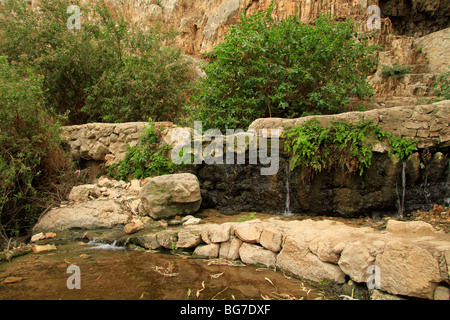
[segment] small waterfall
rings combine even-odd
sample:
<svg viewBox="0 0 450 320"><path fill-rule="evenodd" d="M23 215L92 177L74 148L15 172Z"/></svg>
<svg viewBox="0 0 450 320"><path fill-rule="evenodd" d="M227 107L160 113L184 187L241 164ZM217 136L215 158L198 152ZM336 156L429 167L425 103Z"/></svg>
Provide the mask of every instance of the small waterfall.
<svg viewBox="0 0 450 320"><path fill-rule="evenodd" d="M114 240L111 244L98 242L98 239L96 238L91 239L86 245L90 245L89 249L104 250L124 250L125 248L125 246L121 246L117 245L117 240Z"/></svg>
<svg viewBox="0 0 450 320"><path fill-rule="evenodd" d="M397 185L396 184L396 188L398 203L398 211L397 216L401 218L405 217L404 216L405 206L406 183L406 163L404 160L402 163L402 191L401 198L399 194Z"/></svg>
<svg viewBox="0 0 450 320"><path fill-rule="evenodd" d="M448 161L447 174L447 178L446 182L445 187L444 204L448 207L450 207L450 160Z"/></svg>
<svg viewBox="0 0 450 320"><path fill-rule="evenodd" d="M289 162L286 167L286 198L284 215L287 216L291 216L292 214L290 207L290 193L289 174Z"/></svg>

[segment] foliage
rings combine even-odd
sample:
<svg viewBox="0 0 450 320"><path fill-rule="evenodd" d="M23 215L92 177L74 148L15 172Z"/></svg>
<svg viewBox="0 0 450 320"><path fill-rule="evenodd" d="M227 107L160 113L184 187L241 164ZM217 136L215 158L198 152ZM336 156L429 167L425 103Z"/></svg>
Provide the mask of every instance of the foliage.
<svg viewBox="0 0 450 320"><path fill-rule="evenodd" d="M449 72L439 75L436 80L433 84L432 89L432 94L436 96L438 101L443 100L449 100L450 98L450 70Z"/></svg>
<svg viewBox="0 0 450 320"><path fill-rule="evenodd" d="M411 72L412 68L413 67L407 66L402 66L395 64L392 66L388 66L384 65L382 68L382 76L385 77L402 78L407 74Z"/></svg>
<svg viewBox="0 0 450 320"><path fill-rule="evenodd" d="M68 2L60 0L39 0L30 6L27 1L17 0L8 0L0 9L0 54L7 56L9 61L21 61L35 68L37 72L43 76L43 87L46 108L56 110L60 115L69 112L69 123L83 123L87 121L145 121L151 116L159 120L172 120L188 92L189 73L186 60L182 58L180 51L173 48L174 33L155 28L144 30L131 24L122 16L110 8L106 2L102 1L88 5L77 4L81 11L81 29L68 30L67 21L71 14L67 14Z"/></svg>
<svg viewBox="0 0 450 320"><path fill-rule="evenodd" d="M6 57L0 57L0 228L0 234L5 238L14 235L35 223L38 216L46 206L49 199L48 193L52 191L57 183L60 174L69 166L67 158L62 149L59 137L59 124L49 112L44 109L43 77L30 67L20 63L9 63Z"/></svg>
<svg viewBox="0 0 450 320"><path fill-rule="evenodd" d="M321 126L317 119L311 119L301 126L293 127L288 129L283 132L283 137L287 140L285 144L285 150L292 153L291 166L291 170L297 167L301 168L302 181L309 181L316 173L334 168L339 168L349 173L359 172L361 176L364 170L371 165L373 144L378 141L387 141L391 148L391 153L400 159L404 159L417 150L416 141L410 139L399 137L395 137L382 130L375 124L371 121L362 120L357 123L353 124L338 121L334 121L331 126Z"/></svg>
<svg viewBox="0 0 450 320"><path fill-rule="evenodd" d="M131 177L135 179L142 179L155 176L174 173L177 167L173 163L167 159L170 147L164 143L161 147L158 143L159 137L153 122L150 121L144 132L138 145L130 148L127 153L124 160L117 165L112 165L107 168L107 174L118 180L127 180Z"/></svg>
<svg viewBox="0 0 450 320"><path fill-rule="evenodd" d="M246 127L256 118L265 117L297 117L307 113L336 113L347 109L353 98L367 99L374 94L366 79L375 65L376 58L372 54L376 47L366 45L366 40L356 34L354 24L350 21L334 21L331 17L322 16L309 25L301 22L295 14L277 23L272 17L273 3L265 12L257 13L247 19L243 13L239 25L230 27L224 41L216 46L208 56L211 60L205 69L206 75L199 84L192 103L188 108L196 120L202 120L205 128L216 128L220 129Z"/></svg>
<svg viewBox="0 0 450 320"><path fill-rule="evenodd" d="M248 215L242 215L242 216L237 218L238 223L239 222L243 222L251 220L256 219L256 212L251 212L250 215L246 216Z"/></svg>

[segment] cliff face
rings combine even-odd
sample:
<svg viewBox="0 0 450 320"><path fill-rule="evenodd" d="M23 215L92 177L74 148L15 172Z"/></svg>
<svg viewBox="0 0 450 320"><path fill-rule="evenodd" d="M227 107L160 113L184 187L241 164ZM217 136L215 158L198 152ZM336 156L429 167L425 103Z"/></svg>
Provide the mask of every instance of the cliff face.
<svg viewBox="0 0 450 320"><path fill-rule="evenodd" d="M265 10L273 0L124 0L108 0L113 4L127 13L134 22L144 25L160 22L171 26L180 31L179 42L185 53L193 55L210 51L218 43L222 41L229 26L239 22L241 12L248 16L256 12ZM361 22L361 29L367 29L366 22L371 13L367 14L368 6L375 5L380 6L382 21L382 35L393 34L419 37L449 27L450 7L450 0L277 0L273 15L277 19L282 19L296 13L302 21L308 22L313 20L322 14L330 14L344 18L348 17Z"/></svg>

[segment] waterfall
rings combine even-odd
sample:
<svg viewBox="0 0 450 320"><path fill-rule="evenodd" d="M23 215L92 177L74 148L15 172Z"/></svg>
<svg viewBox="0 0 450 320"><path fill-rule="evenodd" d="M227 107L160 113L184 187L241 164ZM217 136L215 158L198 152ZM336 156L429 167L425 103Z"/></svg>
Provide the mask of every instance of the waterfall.
<svg viewBox="0 0 450 320"><path fill-rule="evenodd" d="M450 160L448 161L447 174L447 178L445 186L446 192L444 196L444 204L448 207L450 207Z"/></svg>
<svg viewBox="0 0 450 320"><path fill-rule="evenodd" d="M291 216L292 214L291 210L290 209L290 194L289 175L289 162L286 167L286 195L285 208L284 215L287 216Z"/></svg>
<svg viewBox="0 0 450 320"><path fill-rule="evenodd" d="M399 194L397 185L396 184L396 188L398 203L398 212L397 216L401 218L405 217L404 216L405 206L406 183L406 163L404 160L402 163L402 191L401 198Z"/></svg>

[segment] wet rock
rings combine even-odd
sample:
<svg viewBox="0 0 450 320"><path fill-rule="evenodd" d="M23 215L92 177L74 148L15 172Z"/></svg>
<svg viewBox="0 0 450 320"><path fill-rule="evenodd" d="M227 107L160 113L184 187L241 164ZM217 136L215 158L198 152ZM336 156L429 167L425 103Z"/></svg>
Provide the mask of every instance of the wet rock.
<svg viewBox="0 0 450 320"><path fill-rule="evenodd" d="M168 230L157 233L156 238L159 244L163 247L170 250L174 248L177 242L177 238L178 232L177 230Z"/></svg>
<svg viewBox="0 0 450 320"><path fill-rule="evenodd" d="M196 212L200 207L201 203L200 188L198 180L195 175L186 173L174 174L160 176L152 178L143 186L140 192L140 197L144 213L150 216L154 219L158 219L190 214Z"/></svg>
<svg viewBox="0 0 450 320"><path fill-rule="evenodd" d="M131 222L125 225L124 230L125 233L130 234L134 233L144 228L144 223L139 219L133 219Z"/></svg>

